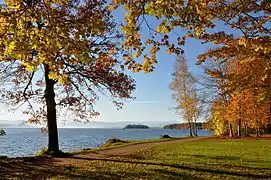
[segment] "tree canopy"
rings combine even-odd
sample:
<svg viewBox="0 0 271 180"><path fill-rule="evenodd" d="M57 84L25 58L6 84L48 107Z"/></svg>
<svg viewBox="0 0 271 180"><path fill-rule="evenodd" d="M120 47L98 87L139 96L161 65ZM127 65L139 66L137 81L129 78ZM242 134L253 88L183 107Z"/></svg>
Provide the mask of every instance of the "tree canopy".
<svg viewBox="0 0 271 180"><path fill-rule="evenodd" d="M236 99L244 101L248 96L254 98L254 102L250 98L251 105L260 112L264 112L264 116L253 115L257 117L254 121L259 126L270 124L271 104L271 75L271 27L270 23L271 17L271 6L269 0L205 0L201 1L195 0L172 0L167 1L155 0L149 0L145 1L139 0L130 1L114 0L112 3L112 8L116 8L122 5L127 11L125 19L127 23L123 25L123 31L125 36L124 47L135 52L129 54L130 59L133 59L133 55L137 56L141 55L145 57L143 65L147 71L152 70L153 66L156 62L156 58L155 54L160 50L160 46L166 46L169 53L183 53L182 49L186 42L186 38L194 38L204 43L213 44L212 48L198 56L198 64L216 63L226 67L226 72L218 68L207 68L205 73L213 79L219 92L216 100L214 100L214 105L224 103L223 108L224 113L213 113L223 117L231 133L235 123L238 121L239 127L241 120L234 120L239 118L237 114L232 112L238 110L235 108L226 108L238 104L245 105L240 102L236 104ZM139 33L144 25L150 30L151 34L146 41ZM148 20L149 15L158 21L157 26L151 26ZM255 109L251 107L244 108L250 110ZM144 47L151 45L151 49Z"/></svg>
<svg viewBox="0 0 271 180"><path fill-rule="evenodd" d="M47 124L49 137L49 150L58 150L57 127L56 122L57 114L63 116L67 112L66 116L73 120L78 120L87 122L94 116L98 115L93 106L100 93L105 94L110 94L113 102L120 108L122 104L122 100L132 98L131 93L135 88L135 84L133 79L121 70L122 62L117 59L124 52L119 48L120 35L114 22L111 12L108 9L105 0L87 0L83 1L75 0L44 0L8 0L1 6L0 17L1 24L0 29L1 40L0 45L1 101L12 105L13 106L21 107L27 104L27 108L24 112L31 115L29 122Z"/></svg>
<svg viewBox="0 0 271 180"><path fill-rule="evenodd" d="M29 121L38 123L44 121L48 123L49 137L49 143L54 142L50 150L58 150L56 115L56 106L66 110L73 110L78 120L88 120L85 115L97 115L93 107L94 102L98 97L97 91L111 94L113 101L120 105L122 99L128 99L135 88L134 81L121 70L126 67L135 71L152 72L157 61L156 55L163 45L169 53L181 54L187 38L195 38L204 43L210 43L215 46L198 57L198 63L218 62L232 69L224 73L215 69L206 69L206 73L211 77L222 81L223 102L236 104L233 97L237 92L243 98L241 94L252 93L253 98L248 101L266 104L268 118L270 122L271 47L270 5L269 0L173 0L164 1L158 0L135 0L131 1L113 0L109 3L105 0L6 0L0 8L0 60L2 85L0 91L2 95L2 101L6 101L14 105L22 106L22 103L28 103L28 109L24 112L29 113L34 117ZM113 18L112 11L120 7L124 7L126 11L125 18L125 24L121 25L121 33ZM159 24L153 28L149 23L147 17L154 17ZM144 38L141 31L144 25L150 32L149 38ZM144 56L144 62L140 63L137 59ZM31 104L41 104L37 108ZM180 31L184 32L180 35L175 32ZM228 121L231 128L232 123ZM175 38L170 38L173 34Z"/></svg>

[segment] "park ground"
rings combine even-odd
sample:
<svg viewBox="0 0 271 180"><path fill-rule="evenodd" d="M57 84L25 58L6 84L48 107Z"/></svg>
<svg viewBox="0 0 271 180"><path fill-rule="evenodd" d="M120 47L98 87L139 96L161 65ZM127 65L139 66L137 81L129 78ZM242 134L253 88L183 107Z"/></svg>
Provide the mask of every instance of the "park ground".
<svg viewBox="0 0 271 180"><path fill-rule="evenodd" d="M97 150L85 150L65 158L56 158L40 157L16 158L12 159L4 158L0 158L0 179L152 179L175 180L184 179L271 179L271 137L259 138L223 139L212 137L198 137L196 138L188 138L158 141L151 141L131 143L122 143Z"/></svg>

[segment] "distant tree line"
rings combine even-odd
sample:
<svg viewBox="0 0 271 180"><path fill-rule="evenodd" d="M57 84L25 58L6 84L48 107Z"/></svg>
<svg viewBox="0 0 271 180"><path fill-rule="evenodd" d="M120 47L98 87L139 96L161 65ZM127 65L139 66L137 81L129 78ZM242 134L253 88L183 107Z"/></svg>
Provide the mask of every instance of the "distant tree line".
<svg viewBox="0 0 271 180"><path fill-rule="evenodd" d="M189 124L187 123L180 123L178 124L172 124L166 125L165 124L164 129L187 129L189 128ZM194 126L198 129L211 129L208 127L208 123L206 122L201 123L203 122L197 122Z"/></svg>

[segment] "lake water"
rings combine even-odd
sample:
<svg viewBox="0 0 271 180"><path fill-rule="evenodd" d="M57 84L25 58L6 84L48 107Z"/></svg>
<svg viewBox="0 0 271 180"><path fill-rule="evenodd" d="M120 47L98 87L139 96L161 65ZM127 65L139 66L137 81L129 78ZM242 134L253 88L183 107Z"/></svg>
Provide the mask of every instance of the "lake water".
<svg viewBox="0 0 271 180"><path fill-rule="evenodd" d="M61 150L66 151L77 151L81 149L86 148L97 147L101 145L108 139L114 137L127 140L138 140L158 138L162 135L167 134L173 137L183 137L188 135L188 130L183 130L157 129L153 128L147 129L130 129L126 130L120 129L93 129L95 128L88 129L84 128L78 129L67 128L65 129L59 129L60 142L60 146ZM8 157L27 156L32 155L36 153L43 147L47 147L47 134L41 133L39 128L35 128L9 128L5 130L7 135L0 137L0 156L10 156ZM200 130L198 131L199 136L208 136L212 134L210 131Z"/></svg>

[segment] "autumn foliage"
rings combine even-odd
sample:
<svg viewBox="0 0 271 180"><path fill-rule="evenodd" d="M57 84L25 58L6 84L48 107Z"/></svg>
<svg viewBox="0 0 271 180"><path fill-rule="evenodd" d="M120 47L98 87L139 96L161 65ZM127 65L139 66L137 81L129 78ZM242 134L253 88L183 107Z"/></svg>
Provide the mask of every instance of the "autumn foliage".
<svg viewBox="0 0 271 180"><path fill-rule="evenodd" d="M171 1L151 0L147 1L135 0L131 1L113 0L113 7L117 7L122 4L128 12L126 15L126 23L123 28L127 47L148 54L146 51L141 51L141 47L150 43L155 50L159 50L159 46L166 46L169 53L182 53L183 46L188 38L194 38L200 40L203 44L207 43L212 44L212 48L198 56L198 64L203 66L210 81L206 84L210 85L208 89L216 89L215 97L212 102L211 114L216 134L241 135L241 130L251 128L255 129L256 133L270 125L271 101L271 29L270 25L271 15L271 8L269 0L247 0L243 1L237 0L179 0ZM137 35L143 26L147 27L153 35L146 40ZM157 22L158 26L150 26L147 20L147 16L152 16ZM145 63L151 66L154 64L151 58L145 58ZM149 54L152 56L158 51L151 51ZM177 34L181 28L182 34ZM130 43L135 41L135 45Z"/></svg>
<svg viewBox="0 0 271 180"><path fill-rule="evenodd" d="M1 101L10 105L14 108L24 108L24 113L32 115L28 122L46 125L49 137L48 151L59 151L57 125L57 118L61 118L87 122L99 114L94 108L94 104L101 94L106 94L110 95L112 101L116 104L119 109L122 105L122 100L132 98L131 94L135 87L134 80L121 70L121 62L116 58L123 53L118 44L121 36L117 30L117 27L113 20L111 13L107 8L105 0L87 0L83 1L77 0L6 0L4 4L0 6L0 49Z"/></svg>
<svg viewBox="0 0 271 180"><path fill-rule="evenodd" d="M136 72L141 71L152 72L157 61L157 53L165 46L168 53L183 54L183 48L188 38L194 38L204 43L213 44L212 48L198 57L198 63L206 67L206 73L212 81L212 85L217 89L216 97L213 101L212 108L212 120L215 128L219 127L218 135L227 133L232 137L237 129L239 136L242 128L254 128L258 132L270 124L271 102L271 38L270 18L271 9L269 0L144 0L113 0L109 2L105 0L6 0L0 7L0 47L1 101L19 107L26 107L25 113L33 115L29 122L42 123L47 122L49 134L49 149L59 151L56 118L58 112L62 113L71 110L72 119L81 120L86 120L98 114L93 107L100 94L109 94L119 108L122 104L121 100L132 98L131 94L135 87L133 79L124 73L122 69L126 68ZM122 6L126 12L124 19L125 23L119 27L114 21L112 11ZM149 16L158 23L153 27L148 21ZM150 36L146 38L142 33L142 29L148 29ZM136 61L143 57L143 62ZM176 31L182 31L180 36ZM207 66L214 63L216 66Z"/></svg>

